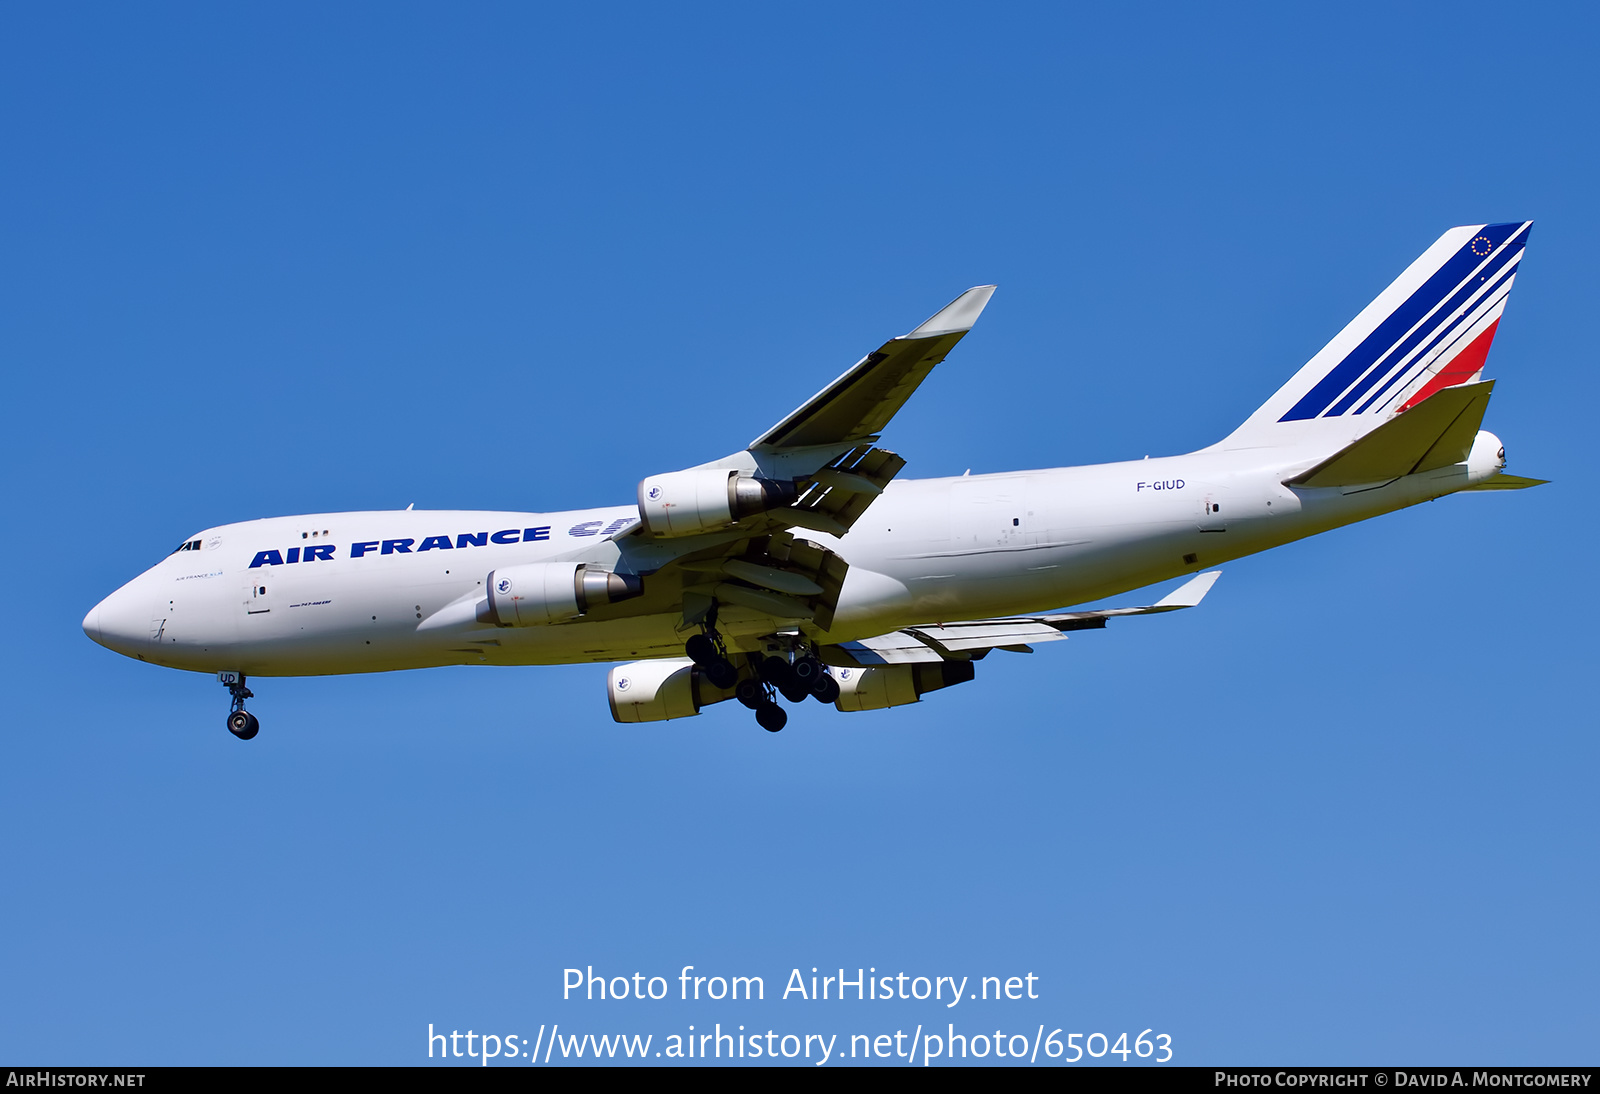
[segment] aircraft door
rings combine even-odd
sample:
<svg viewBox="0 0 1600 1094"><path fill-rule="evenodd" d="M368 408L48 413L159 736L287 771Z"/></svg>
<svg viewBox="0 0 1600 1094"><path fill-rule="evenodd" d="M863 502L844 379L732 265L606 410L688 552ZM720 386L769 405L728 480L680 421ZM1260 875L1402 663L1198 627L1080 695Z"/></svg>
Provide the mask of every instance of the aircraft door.
<svg viewBox="0 0 1600 1094"><path fill-rule="evenodd" d="M1197 524L1199 532L1226 532L1232 511L1228 501L1226 490L1206 484L1198 484L1201 488L1202 505Z"/></svg>
<svg viewBox="0 0 1600 1094"><path fill-rule="evenodd" d="M171 640L172 620L174 614L175 598L164 598L157 601L153 607L150 629L150 637L152 642L159 644Z"/></svg>
<svg viewBox="0 0 1600 1094"><path fill-rule="evenodd" d="M244 589L244 607L247 615L263 615L271 611L273 598L272 590L277 584L276 579L263 574L255 574L251 584Z"/></svg>

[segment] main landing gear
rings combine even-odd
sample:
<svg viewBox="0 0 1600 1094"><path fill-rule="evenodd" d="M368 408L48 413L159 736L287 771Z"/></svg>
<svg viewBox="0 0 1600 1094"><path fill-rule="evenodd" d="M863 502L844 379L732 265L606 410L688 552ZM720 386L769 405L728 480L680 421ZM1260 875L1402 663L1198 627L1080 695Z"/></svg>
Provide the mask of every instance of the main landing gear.
<svg viewBox="0 0 1600 1094"><path fill-rule="evenodd" d="M244 708L245 699L253 698L253 694L246 685L246 678L243 673L233 672L220 672L219 681L228 687L232 699L230 712L227 718L227 726L230 732L242 740L249 740L255 737L259 731L259 723L256 717Z"/></svg>
<svg viewBox="0 0 1600 1094"><path fill-rule="evenodd" d="M766 731L777 733L787 725L787 714L776 701L775 695L780 694L790 702L801 703L809 696L831 706L839 697L839 685L816 657L805 653L792 662L781 656L750 657L756 674L740 679L738 671L727 655L726 648L712 622L708 622L706 632L689 638L685 646L686 653L704 673L707 680L719 689L734 688L736 700L755 713L757 723Z"/></svg>
<svg viewBox="0 0 1600 1094"><path fill-rule="evenodd" d="M826 671L821 661L810 655L802 655L791 662L782 657L773 655L761 659L755 666L759 679L746 679L738 683L736 695L740 702L754 710L758 724L770 732L777 732L786 726L787 714L773 698L775 692L791 702L800 703L810 696L825 704L833 704L839 697L839 685Z"/></svg>
<svg viewBox="0 0 1600 1094"><path fill-rule="evenodd" d="M708 629L707 633L691 636L686 643L685 648L687 654L704 673L709 682L719 689L731 688L737 681L737 670L726 655L726 651L717 632Z"/></svg>
<svg viewBox="0 0 1600 1094"><path fill-rule="evenodd" d="M754 711L757 723L765 730L775 733L780 731L787 725L787 714L772 698L773 687L751 676L739 681L735 690L735 697L741 704Z"/></svg>

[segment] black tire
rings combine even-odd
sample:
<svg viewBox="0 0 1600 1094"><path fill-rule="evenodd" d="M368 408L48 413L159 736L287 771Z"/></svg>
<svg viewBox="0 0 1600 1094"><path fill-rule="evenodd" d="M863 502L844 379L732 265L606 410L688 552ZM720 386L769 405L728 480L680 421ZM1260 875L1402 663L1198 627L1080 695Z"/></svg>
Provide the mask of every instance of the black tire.
<svg viewBox="0 0 1600 1094"><path fill-rule="evenodd" d="M710 663L701 666L707 680L719 689L727 689L735 686L738 681L738 673L734 666L726 660L719 657Z"/></svg>
<svg viewBox="0 0 1600 1094"><path fill-rule="evenodd" d="M787 715L784 710L775 703L767 702L757 708L755 714L757 722L761 727L769 732L775 733L781 731L787 723Z"/></svg>
<svg viewBox="0 0 1600 1094"><path fill-rule="evenodd" d="M837 702L840 694L840 688L836 680L830 675L824 675L812 689L812 695L822 703L831 705Z"/></svg>
<svg viewBox="0 0 1600 1094"><path fill-rule="evenodd" d="M792 671L795 677L809 690L815 689L819 680L826 675L824 667L820 661L813 657L803 657L795 661L792 666Z"/></svg>
<svg viewBox="0 0 1600 1094"><path fill-rule="evenodd" d="M227 720L227 725L230 732L241 740L249 740L255 737L259 731L259 721L255 716L247 711L240 710L230 713Z"/></svg>
<svg viewBox="0 0 1600 1094"><path fill-rule="evenodd" d="M788 661L780 657L774 656L768 656L762 660L759 666L759 674L766 681L780 688L794 681L794 672Z"/></svg>
<svg viewBox="0 0 1600 1094"><path fill-rule="evenodd" d="M765 691L759 682L750 678L738 682L735 691L735 698L743 705L752 710L759 710L767 701Z"/></svg>
<svg viewBox="0 0 1600 1094"><path fill-rule="evenodd" d="M810 689L799 681L791 679L788 683L779 686L778 691L791 703L803 703L810 695Z"/></svg>
<svg viewBox="0 0 1600 1094"><path fill-rule="evenodd" d="M690 637L685 644L685 651L688 657L698 665L708 667L717 661L722 660L712 640L706 634L697 634Z"/></svg>

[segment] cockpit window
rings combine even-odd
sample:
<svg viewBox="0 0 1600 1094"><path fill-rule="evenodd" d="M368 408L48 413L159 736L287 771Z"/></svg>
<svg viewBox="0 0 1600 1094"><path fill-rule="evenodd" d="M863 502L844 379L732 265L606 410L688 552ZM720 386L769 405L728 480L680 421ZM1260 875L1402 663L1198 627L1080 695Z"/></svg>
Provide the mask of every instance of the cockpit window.
<svg viewBox="0 0 1600 1094"><path fill-rule="evenodd" d="M172 552L174 554L186 551L197 551L201 549L201 539L196 539L182 544Z"/></svg>

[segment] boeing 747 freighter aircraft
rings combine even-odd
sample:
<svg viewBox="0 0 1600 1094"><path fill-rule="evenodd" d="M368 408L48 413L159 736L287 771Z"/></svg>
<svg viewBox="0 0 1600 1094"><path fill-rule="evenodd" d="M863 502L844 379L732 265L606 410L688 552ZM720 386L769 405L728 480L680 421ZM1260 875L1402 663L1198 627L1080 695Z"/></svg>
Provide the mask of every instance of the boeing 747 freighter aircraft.
<svg viewBox="0 0 1600 1094"><path fill-rule="evenodd" d="M1494 383L1480 376L1530 231L1529 222L1451 228L1237 429L1215 445L1187 455L1093 466L911 481L896 478L907 461L876 444L895 413L976 322L995 286L973 287L910 333L883 344L740 452L696 467L647 475L634 503L568 512L383 511L272 518L205 529L89 611L82 627L109 649L158 665L217 674L233 698L227 728L244 740L258 733L247 677L368 672L454 664L516 665L622 661L607 679L612 714L620 723L680 718L735 698L770 732L786 725L777 695L796 703L812 697L848 712L887 708L974 678L976 663L994 650L1023 652L1118 616L1164 612L1199 604L1225 561L1454 492L1527 488L1542 481L1507 475L1501 441L1480 427ZM1197 576L1152 606L1053 612L1189 573Z"/></svg>

